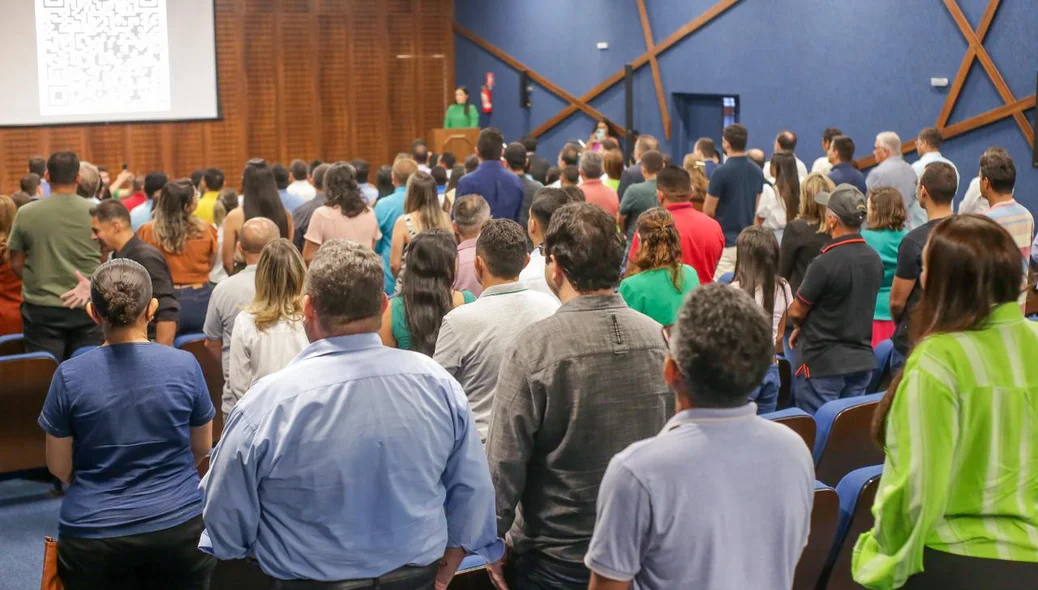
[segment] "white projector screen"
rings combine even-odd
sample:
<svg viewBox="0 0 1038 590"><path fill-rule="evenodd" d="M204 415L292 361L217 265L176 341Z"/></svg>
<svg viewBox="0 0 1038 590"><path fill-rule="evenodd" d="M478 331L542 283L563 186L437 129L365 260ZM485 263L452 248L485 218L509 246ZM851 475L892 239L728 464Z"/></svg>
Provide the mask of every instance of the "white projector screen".
<svg viewBox="0 0 1038 590"><path fill-rule="evenodd" d="M213 0L3 0L0 15L0 111L0 126L25 126L134 121L174 121L212 119L220 117L217 86Z"/></svg>

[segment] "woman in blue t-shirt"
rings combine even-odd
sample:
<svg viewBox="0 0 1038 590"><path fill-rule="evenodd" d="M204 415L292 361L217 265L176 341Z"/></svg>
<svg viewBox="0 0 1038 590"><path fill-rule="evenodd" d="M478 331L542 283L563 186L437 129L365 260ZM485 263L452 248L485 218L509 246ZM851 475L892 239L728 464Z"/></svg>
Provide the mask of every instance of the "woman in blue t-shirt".
<svg viewBox="0 0 1038 590"><path fill-rule="evenodd" d="M129 259L117 259L100 266L93 275L87 313L104 329L105 345L60 365L53 378L38 424L46 431L47 468L68 487L62 503L59 524L58 572L67 590L94 588L145 588L190 589L205 588L216 560L196 548L203 528L197 466L211 450L213 407L200 367L192 354L147 341L147 327L157 308L148 271Z"/></svg>

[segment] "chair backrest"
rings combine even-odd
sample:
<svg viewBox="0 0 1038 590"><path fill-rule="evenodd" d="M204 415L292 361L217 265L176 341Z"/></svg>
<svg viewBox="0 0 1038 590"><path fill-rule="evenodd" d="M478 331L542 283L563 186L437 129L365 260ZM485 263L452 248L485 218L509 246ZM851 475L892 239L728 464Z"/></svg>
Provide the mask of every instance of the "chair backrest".
<svg viewBox="0 0 1038 590"><path fill-rule="evenodd" d="M789 408L784 410L780 410L776 412L761 415L761 417L785 425L794 431L803 439L809 450L814 448L814 444L816 435L816 424L813 418L809 414L798 408Z"/></svg>
<svg viewBox="0 0 1038 590"><path fill-rule="evenodd" d="M880 342L874 349L876 368L873 372L871 380L866 389L866 393L874 393L880 391L889 381L890 376L889 369L893 348L892 340L887 339Z"/></svg>
<svg viewBox="0 0 1038 590"><path fill-rule="evenodd" d="M835 400L822 405L814 416L817 426L817 435L814 447L817 479L830 485L835 485L847 474L858 468L882 463L884 459L883 451L873 443L870 436L870 429L875 409L882 398L883 392L850 398Z"/></svg>
<svg viewBox="0 0 1038 590"><path fill-rule="evenodd" d="M8 335L0 336L0 356L8 356L26 353L24 337L23 334L10 334Z"/></svg>
<svg viewBox="0 0 1038 590"><path fill-rule="evenodd" d="M217 358L205 347L205 334L188 334L175 338L174 347L187 351L194 355L202 370L211 398L216 410L212 428L214 446L219 439L223 429L222 396L224 381L222 363L221 359Z"/></svg>
<svg viewBox="0 0 1038 590"><path fill-rule="evenodd" d="M53 375L59 363L48 353L28 353L14 355L0 358L0 437L0 473L26 470L46 467L45 446L45 434L37 424Z"/></svg>
<svg viewBox="0 0 1038 590"><path fill-rule="evenodd" d="M841 480L836 489L840 502L840 523L825 575L827 579L824 588L828 590L860 590L861 586L853 581L851 571L851 560L854 546L861 534L871 529L874 524L874 518L871 511L882 473L882 465L875 465L852 471Z"/></svg>
<svg viewBox="0 0 1038 590"><path fill-rule="evenodd" d="M822 575L832 547L839 521L839 499L834 489L819 482L816 482L811 518L809 538L796 567L792 590L815 590Z"/></svg>

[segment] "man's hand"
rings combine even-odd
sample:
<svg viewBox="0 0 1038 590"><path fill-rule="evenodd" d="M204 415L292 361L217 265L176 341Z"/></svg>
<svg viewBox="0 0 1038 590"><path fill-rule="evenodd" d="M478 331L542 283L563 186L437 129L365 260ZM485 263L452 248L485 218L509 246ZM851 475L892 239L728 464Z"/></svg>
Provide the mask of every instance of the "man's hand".
<svg viewBox="0 0 1038 590"><path fill-rule="evenodd" d="M795 327L791 333L789 341L790 347L791 349L795 349L796 345L799 335L800 331L800 327Z"/></svg>
<svg viewBox="0 0 1038 590"><path fill-rule="evenodd" d="M86 278L76 269L75 274L78 281L77 286L63 294L60 297L65 307L72 309L84 307L90 300L90 280Z"/></svg>
<svg viewBox="0 0 1038 590"><path fill-rule="evenodd" d="M487 571L495 588L498 590L509 590L508 586L505 580L504 569L504 557L501 560L487 565Z"/></svg>
<svg viewBox="0 0 1038 590"><path fill-rule="evenodd" d="M439 562L439 568L436 575L435 582L435 590L446 590L465 555L465 551L460 547L448 547L445 551L444 555Z"/></svg>

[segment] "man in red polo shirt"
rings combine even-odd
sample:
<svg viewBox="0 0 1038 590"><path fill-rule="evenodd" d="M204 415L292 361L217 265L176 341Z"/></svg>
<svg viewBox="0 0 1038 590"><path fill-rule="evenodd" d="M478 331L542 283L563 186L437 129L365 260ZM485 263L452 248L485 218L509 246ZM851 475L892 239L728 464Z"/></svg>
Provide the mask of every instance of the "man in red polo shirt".
<svg viewBox="0 0 1038 590"><path fill-rule="evenodd" d="M696 269L701 285L711 283L725 245L725 239L720 224L714 219L694 209L690 202L692 190L690 174L679 166L667 165L656 176L658 202L671 213L681 240L683 262ZM640 245L640 237L635 232L628 262L628 274L630 273Z"/></svg>

